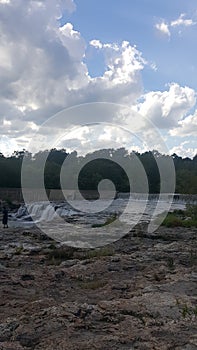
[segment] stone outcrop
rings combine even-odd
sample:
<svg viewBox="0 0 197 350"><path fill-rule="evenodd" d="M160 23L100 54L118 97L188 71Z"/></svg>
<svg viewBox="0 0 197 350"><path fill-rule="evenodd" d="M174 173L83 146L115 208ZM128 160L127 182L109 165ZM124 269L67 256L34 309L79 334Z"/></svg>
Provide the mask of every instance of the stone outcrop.
<svg viewBox="0 0 197 350"><path fill-rule="evenodd" d="M37 229L26 231L19 229L0 230L1 243L0 250L0 273L1 277L0 292L0 350L20 350L24 349L47 350L62 350L123 349L193 350L197 348L197 231L193 229L178 228L174 229L168 229L161 227L153 234L148 234L142 226L135 229L125 237L111 245L100 249L88 251L62 246L48 238Z"/></svg>

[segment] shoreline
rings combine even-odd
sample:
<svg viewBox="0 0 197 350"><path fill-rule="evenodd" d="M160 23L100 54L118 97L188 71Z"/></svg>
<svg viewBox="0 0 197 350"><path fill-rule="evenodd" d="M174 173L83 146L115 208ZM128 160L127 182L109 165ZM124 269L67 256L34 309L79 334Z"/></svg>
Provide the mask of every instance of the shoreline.
<svg viewBox="0 0 197 350"><path fill-rule="evenodd" d="M197 228L171 228L161 227L153 234L146 233L143 227L139 225L119 241L100 249L88 250L61 246L35 228L26 229L18 228L0 229L1 244L0 249L0 266L1 276L0 293L1 297L0 306L1 321L0 330L0 350L42 349L50 350L59 349L63 350L122 349L151 349L165 350L170 349L180 350L197 348L197 239Z"/></svg>

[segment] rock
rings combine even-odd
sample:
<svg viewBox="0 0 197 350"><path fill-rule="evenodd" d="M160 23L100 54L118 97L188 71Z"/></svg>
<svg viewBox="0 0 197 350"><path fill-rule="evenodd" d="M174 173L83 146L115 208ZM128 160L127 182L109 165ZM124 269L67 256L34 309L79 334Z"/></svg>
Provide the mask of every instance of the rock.
<svg viewBox="0 0 197 350"><path fill-rule="evenodd" d="M79 261L81 260L75 259L70 259L72 260L67 260L62 262L60 265L60 267L68 267L68 268L73 266L81 262Z"/></svg>
<svg viewBox="0 0 197 350"><path fill-rule="evenodd" d="M6 270L6 267L2 264L0 262L0 271L2 271Z"/></svg>
<svg viewBox="0 0 197 350"><path fill-rule="evenodd" d="M32 275L28 274L25 274L21 276L21 280L24 281L30 281L35 279L36 278Z"/></svg>
<svg viewBox="0 0 197 350"><path fill-rule="evenodd" d="M72 249L52 241L36 229L30 229L26 235L20 229L6 231L6 235L1 232L0 263L1 280L0 287L0 312L1 316L0 333L0 350L20 350L24 349L45 350L63 349L76 350L106 350L111 349L120 350L142 349L149 350L158 349L193 350L197 347L196 326L196 305L197 301L196 288L197 277L196 270L196 239L197 231L193 229L181 228L168 229L161 227L153 234L147 233L143 227L139 227L139 236L133 237L132 233L109 246L113 251L113 256L98 254L93 257L87 249ZM49 254L51 258L49 265Z"/></svg>
<svg viewBox="0 0 197 350"><path fill-rule="evenodd" d="M39 334L36 334L35 332L33 333L23 333L17 336L16 339L23 347L31 348L35 348L36 344L38 344L40 340L39 338Z"/></svg>
<svg viewBox="0 0 197 350"><path fill-rule="evenodd" d="M114 256L111 258L111 262L116 262L116 263L120 262L121 259L120 256Z"/></svg>
<svg viewBox="0 0 197 350"><path fill-rule="evenodd" d="M187 344L182 347L176 347L175 350L197 350L197 346L192 344Z"/></svg>
<svg viewBox="0 0 197 350"><path fill-rule="evenodd" d="M120 266L110 264L109 266L108 264L108 271L114 272L119 271L121 270Z"/></svg>
<svg viewBox="0 0 197 350"><path fill-rule="evenodd" d="M8 320L8 322L0 324L0 342L9 341L12 336L14 331L16 330L19 325L19 324L17 321L13 321L9 322Z"/></svg>
<svg viewBox="0 0 197 350"><path fill-rule="evenodd" d="M0 349L3 350L23 350L24 348L17 342L2 342L0 346Z"/></svg>

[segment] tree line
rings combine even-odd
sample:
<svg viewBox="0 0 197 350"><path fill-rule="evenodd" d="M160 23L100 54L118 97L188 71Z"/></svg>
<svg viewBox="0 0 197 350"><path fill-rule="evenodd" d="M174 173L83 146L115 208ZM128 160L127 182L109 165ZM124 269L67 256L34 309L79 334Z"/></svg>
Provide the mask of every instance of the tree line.
<svg viewBox="0 0 197 350"><path fill-rule="evenodd" d="M169 158L173 160L176 173L176 193L180 193L197 194L197 154L193 159L180 157L174 153L172 156L160 154L158 151L148 151L143 153L133 152L129 153L125 148L115 149L101 149L100 150L90 153L83 157L78 155L76 151L69 153L64 149L55 149L40 151L34 155L24 150L15 152L10 156L7 157L0 153L0 188L21 188L21 170L23 161L25 156L26 168L26 176L31 179L31 187L37 187L36 177L40 174L44 163L44 180L45 188L52 189L61 189L61 172L63 173L62 178L66 188L72 188L77 180L80 190L97 190L100 181L107 178L113 182L117 191L122 192L129 192L131 188L128 173L132 173L132 178L135 183L135 192L143 192L143 187L138 175L138 171L141 163L147 176L149 189L149 193L159 193L160 189L160 175L156 160L158 159L163 162L164 167L166 162Z"/></svg>

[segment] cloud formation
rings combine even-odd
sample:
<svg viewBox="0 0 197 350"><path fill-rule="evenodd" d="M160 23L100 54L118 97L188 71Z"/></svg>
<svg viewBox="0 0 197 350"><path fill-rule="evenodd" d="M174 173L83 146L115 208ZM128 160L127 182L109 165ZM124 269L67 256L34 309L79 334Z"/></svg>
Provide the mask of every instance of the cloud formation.
<svg viewBox="0 0 197 350"><path fill-rule="evenodd" d="M173 147L170 152L170 154L174 154L174 153L184 158L187 157L192 158L197 154L196 152L197 150L194 143L192 143L193 146L194 144L194 147L191 147L191 141L183 141L185 142L181 142L178 146Z"/></svg>
<svg viewBox="0 0 197 350"><path fill-rule="evenodd" d="M158 128L167 129L172 137L179 135L190 135L196 125L196 114L187 116L196 102L195 91L188 87L183 87L173 82L166 91L151 91L144 94L141 72L148 63L136 46L132 45L126 40L120 43L102 42L97 38L92 40L88 43L70 22L60 25L62 14L75 12L76 6L73 0L42 1L38 0L0 0L0 103L0 122L1 130L0 143L1 149L25 148L34 133L42 123L59 111L65 108L87 102L112 102L135 107L137 111L155 124ZM86 51L89 44L97 53L98 51L104 56L105 66L104 73L94 77L90 76L86 62ZM157 30L170 38L172 27L192 25L196 23L182 14L178 19L170 22L162 21L156 25ZM112 140L110 131L108 129L98 139L98 146L107 138ZM113 121L113 115L107 115L106 122ZM148 64L156 71L156 66ZM8 144L10 139L10 146L3 147ZM72 118L68 122L73 123Z"/></svg>
<svg viewBox="0 0 197 350"><path fill-rule="evenodd" d="M178 18L169 22L162 20L158 23L156 23L155 28L163 35L168 37L169 39L171 36L171 28L182 27L189 27L197 24L196 23L192 18L185 18L186 16L186 14L182 13Z"/></svg>
<svg viewBox="0 0 197 350"><path fill-rule="evenodd" d="M191 19L187 19L185 18L186 14L184 14L184 13L180 15L179 18L178 18L175 20L171 21L170 25L171 27L184 26L188 27L196 24L196 23L193 19L189 18Z"/></svg>
<svg viewBox="0 0 197 350"><path fill-rule="evenodd" d="M170 129L178 126L179 121L182 120L196 103L196 95L194 90L188 87L182 87L176 83L169 84L169 89L163 92L159 91L153 91L149 92L143 96L142 101L138 106L138 112L149 119L160 129Z"/></svg>
<svg viewBox="0 0 197 350"><path fill-rule="evenodd" d="M166 22L162 21L161 22L156 24L155 27L160 33L169 37L171 36L170 29L169 31L169 26Z"/></svg>
<svg viewBox="0 0 197 350"><path fill-rule="evenodd" d="M195 138L197 135L197 109L194 114L188 116L182 120L179 121L177 127L172 129L169 133L173 136L177 136L186 137L184 136L190 137L194 136Z"/></svg>
<svg viewBox="0 0 197 350"><path fill-rule="evenodd" d="M140 72L143 68L145 63L140 52L126 41L119 45L111 43L99 44L105 56L106 69L103 75L95 78L91 78L84 60L87 45L80 32L76 31L71 23L67 23L60 27L57 19L61 17L62 13L66 10L69 12L74 11L75 7L73 0L59 0L54 3L50 0L43 2L36 0L20 0L13 2L0 4L0 28L2 35L0 39L0 53L1 57L0 66L0 120L6 120L10 121L9 130L2 122L2 133L16 137L23 132L25 136L28 130L34 130L32 123L39 125L55 113L66 107L86 102L101 101L107 101L125 103L132 103L138 98L142 91ZM91 45L97 42L93 41Z"/></svg>

